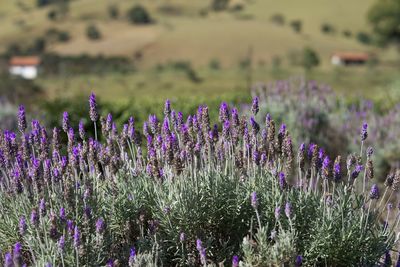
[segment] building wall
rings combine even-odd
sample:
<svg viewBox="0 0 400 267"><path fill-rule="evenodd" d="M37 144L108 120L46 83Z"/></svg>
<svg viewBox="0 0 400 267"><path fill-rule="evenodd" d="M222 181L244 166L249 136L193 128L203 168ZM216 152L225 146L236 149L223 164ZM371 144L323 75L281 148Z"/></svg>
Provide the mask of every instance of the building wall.
<svg viewBox="0 0 400 267"><path fill-rule="evenodd" d="M11 66L9 69L10 74L14 75L19 76L25 79L34 79L36 78L38 74L38 70L37 66Z"/></svg>
<svg viewBox="0 0 400 267"><path fill-rule="evenodd" d="M334 65L342 65L343 63L340 57L336 56L332 56L331 59L331 63Z"/></svg>

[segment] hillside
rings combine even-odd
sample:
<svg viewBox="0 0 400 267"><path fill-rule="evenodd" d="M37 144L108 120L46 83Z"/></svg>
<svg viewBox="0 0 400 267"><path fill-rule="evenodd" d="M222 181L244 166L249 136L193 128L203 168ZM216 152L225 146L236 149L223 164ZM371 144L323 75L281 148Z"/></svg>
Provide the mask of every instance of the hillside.
<svg viewBox="0 0 400 267"><path fill-rule="evenodd" d="M285 56L292 50L299 49L305 46L311 46L319 52L325 66L331 53L338 50L370 50L355 40L354 35L361 30L366 30L365 13L373 0L334 1L322 0L306 0L300 1L284 0L278 1L268 0L234 1L233 6L239 2L244 8L239 11L209 12L204 16L204 11L209 5L209 1L200 0L134 1L145 6L156 22L149 26L133 26L126 20L126 11L133 5L132 1L123 0L115 1L81 0L70 1L67 17L55 22L48 19L47 14L53 7L36 8L36 1L0 1L0 20L2 27L0 34L0 49L4 50L9 45L16 42L25 44L40 36L43 36L48 29L55 28L68 31L72 39L66 43L52 43L47 50L67 54L79 54L83 53L111 55L125 55L131 57L139 51L143 56L142 62L144 66L150 66L164 61L180 59L191 60L194 65L204 65L214 58L218 58L224 66L232 66L245 56L251 46L254 57L259 61L269 62L273 56ZM84 33L88 24L95 24L100 30L103 37L97 41L89 41ZM323 23L330 23L335 29L337 33L330 35L323 34L320 29ZM279 26L271 22L270 17L275 14L282 14L286 21L285 25ZM302 33L295 33L288 24L293 20L302 20ZM120 15L118 19L113 20L108 15L108 8L112 4L118 8ZM353 37L345 38L342 33L345 29L353 32ZM168 3L169 9L164 8Z"/></svg>

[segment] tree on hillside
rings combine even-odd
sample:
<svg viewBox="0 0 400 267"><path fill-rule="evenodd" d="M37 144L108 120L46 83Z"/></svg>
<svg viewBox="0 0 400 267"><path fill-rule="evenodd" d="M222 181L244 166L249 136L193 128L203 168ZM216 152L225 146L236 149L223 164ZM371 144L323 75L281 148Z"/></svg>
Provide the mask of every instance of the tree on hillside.
<svg viewBox="0 0 400 267"><path fill-rule="evenodd" d="M318 55L317 52L310 48L306 47L303 51L302 54L302 58L300 63L305 70L308 71L317 66L320 64L320 60Z"/></svg>
<svg viewBox="0 0 400 267"><path fill-rule="evenodd" d="M394 44L400 46L400 0L378 0L370 9L368 13L368 19L372 26L376 37L379 44L383 45Z"/></svg>
<svg viewBox="0 0 400 267"><path fill-rule="evenodd" d="M213 0L211 4L211 8L215 11L221 11L225 10L228 6L229 4L229 0Z"/></svg>
<svg viewBox="0 0 400 267"><path fill-rule="evenodd" d="M131 23L136 24L148 24L152 22L152 20L148 12L143 6L139 5L136 5L129 9L127 16Z"/></svg>

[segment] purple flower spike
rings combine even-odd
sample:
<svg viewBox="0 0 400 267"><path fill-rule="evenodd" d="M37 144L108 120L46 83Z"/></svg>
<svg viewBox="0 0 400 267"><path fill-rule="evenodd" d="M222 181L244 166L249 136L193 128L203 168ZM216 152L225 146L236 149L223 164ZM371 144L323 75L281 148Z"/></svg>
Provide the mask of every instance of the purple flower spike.
<svg viewBox="0 0 400 267"><path fill-rule="evenodd" d="M44 199L41 199L39 205L39 209L41 216L45 216L46 214L46 203Z"/></svg>
<svg viewBox="0 0 400 267"><path fill-rule="evenodd" d="M285 175L282 171L279 175L279 185L281 190L284 190L287 186L286 177L285 179Z"/></svg>
<svg viewBox="0 0 400 267"><path fill-rule="evenodd" d="M79 125L79 135L83 141L84 140L86 139L86 132L85 132L83 120L80 120Z"/></svg>
<svg viewBox="0 0 400 267"><path fill-rule="evenodd" d="M180 242L184 242L186 238L185 234L186 233L182 232L180 234Z"/></svg>
<svg viewBox="0 0 400 267"><path fill-rule="evenodd" d="M252 103L252 107L251 109L253 114L256 115L257 115L257 114L259 110L259 101L258 97L254 97Z"/></svg>
<svg viewBox="0 0 400 267"><path fill-rule="evenodd" d="M68 112L65 111L63 114L62 127L63 130L65 130L63 131L67 133L70 127L69 124L70 126L69 121L69 116Z"/></svg>
<svg viewBox="0 0 400 267"><path fill-rule="evenodd" d="M65 208L61 207L59 214L59 217L62 222L64 222L66 219L66 215Z"/></svg>
<svg viewBox="0 0 400 267"><path fill-rule="evenodd" d="M13 254L13 261L15 266L20 266L23 264L22 253L21 255L22 250L22 246L20 242L18 242L14 245Z"/></svg>
<svg viewBox="0 0 400 267"><path fill-rule="evenodd" d="M171 104L169 99L168 98L165 102L164 111L165 116L169 116L171 113Z"/></svg>
<svg viewBox="0 0 400 267"><path fill-rule="evenodd" d="M78 249L80 245L80 232L77 225L76 227L75 225L73 239L73 243L75 248Z"/></svg>
<svg viewBox="0 0 400 267"><path fill-rule="evenodd" d="M236 255L235 254L232 258L232 267L238 267L239 265L239 257Z"/></svg>
<svg viewBox="0 0 400 267"><path fill-rule="evenodd" d="M368 136L368 131L367 133L368 128L368 124L366 123L365 122L362 126L361 133L361 141L365 141L366 140Z"/></svg>
<svg viewBox="0 0 400 267"><path fill-rule="evenodd" d="M4 267L14 267L13 260L11 254L12 253L7 252L5 255L4 263Z"/></svg>
<svg viewBox="0 0 400 267"><path fill-rule="evenodd" d="M275 216L276 220L280 220L279 219L281 211L281 207L279 206L278 205L275 209Z"/></svg>
<svg viewBox="0 0 400 267"><path fill-rule="evenodd" d="M25 233L27 229L27 226L25 216L21 216L19 222L19 232L22 237Z"/></svg>
<svg viewBox="0 0 400 267"><path fill-rule="evenodd" d="M39 223L39 217L36 210L34 210L36 209L32 210L31 214L31 218L30 219L31 223L33 226L37 226Z"/></svg>
<svg viewBox="0 0 400 267"><path fill-rule="evenodd" d="M335 182L339 182L341 179L341 171L340 162L336 162L336 160L334 164L334 168L333 173L334 171L333 177L334 175L334 180Z"/></svg>
<svg viewBox="0 0 400 267"><path fill-rule="evenodd" d="M89 98L89 105L90 109L89 111L90 119L94 122L96 122L98 120L98 116L99 116L97 111L97 107L96 98L95 94L92 92Z"/></svg>
<svg viewBox="0 0 400 267"><path fill-rule="evenodd" d="M287 202L285 205L285 214L288 219L290 219L292 214L292 206L290 202Z"/></svg>
<svg viewBox="0 0 400 267"><path fill-rule="evenodd" d="M251 203L252 207L256 209L258 205L258 200L256 192L252 192L251 195Z"/></svg>
<svg viewBox="0 0 400 267"><path fill-rule="evenodd" d="M375 184L373 184L370 191L370 198L373 199L379 199L380 194L379 193L379 189L377 185Z"/></svg>
<svg viewBox="0 0 400 267"><path fill-rule="evenodd" d="M101 218L99 218L96 222L96 232L100 234L102 234L104 232L105 228L105 223L103 219Z"/></svg>
<svg viewBox="0 0 400 267"><path fill-rule="evenodd" d="M206 251L204 247L203 249L202 241L199 239L197 239L196 242L196 247L200 255L201 264L206 265L207 260L206 257Z"/></svg>
<svg viewBox="0 0 400 267"><path fill-rule="evenodd" d="M363 166L361 165L357 165L351 174L351 178L354 179L356 179L360 173L363 169Z"/></svg>
<svg viewBox="0 0 400 267"><path fill-rule="evenodd" d="M65 248L65 237L66 236L62 235L59 240L58 243L58 247L61 253L63 253Z"/></svg>
<svg viewBox="0 0 400 267"><path fill-rule="evenodd" d="M295 263L295 267L299 267L302 266L303 261L303 257L300 255L299 254L296 258Z"/></svg>
<svg viewBox="0 0 400 267"><path fill-rule="evenodd" d="M22 133L26 130L27 126L25 111L25 109L23 105L21 105L19 106L18 115L18 128L21 133Z"/></svg>
<svg viewBox="0 0 400 267"><path fill-rule="evenodd" d="M136 259L136 252L135 247L131 247L130 250L129 262L129 266L133 266L134 263Z"/></svg>
<svg viewBox="0 0 400 267"><path fill-rule="evenodd" d="M284 124L283 123L280 127L279 134L284 135L286 132L286 125Z"/></svg>

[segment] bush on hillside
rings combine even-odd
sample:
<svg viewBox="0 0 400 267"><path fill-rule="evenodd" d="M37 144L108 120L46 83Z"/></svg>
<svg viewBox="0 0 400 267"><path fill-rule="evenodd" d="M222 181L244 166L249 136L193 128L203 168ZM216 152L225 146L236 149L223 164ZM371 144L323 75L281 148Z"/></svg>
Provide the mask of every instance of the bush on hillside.
<svg viewBox="0 0 400 267"><path fill-rule="evenodd" d="M230 0L212 0L211 7L212 10L217 11L221 11L226 10L229 5Z"/></svg>
<svg viewBox="0 0 400 267"><path fill-rule="evenodd" d="M220 61L217 59L212 59L209 63L209 68L213 70L219 70L221 67Z"/></svg>
<svg viewBox="0 0 400 267"><path fill-rule="evenodd" d="M303 49L302 54L302 58L300 63L303 68L308 71L317 66L320 64L320 60L318 55L316 51L311 48L307 47Z"/></svg>
<svg viewBox="0 0 400 267"><path fill-rule="evenodd" d="M149 13L148 12L143 6L139 5L135 5L130 9L129 10L127 14L129 21L133 24L148 24L152 23L152 18L151 18Z"/></svg>
<svg viewBox="0 0 400 267"><path fill-rule="evenodd" d="M321 26L321 32L325 34L334 34L336 30L335 30L334 26L328 23L323 23Z"/></svg>
<svg viewBox="0 0 400 267"><path fill-rule="evenodd" d="M117 19L119 16L119 9L117 5L110 5L107 10L108 12L109 17L112 19Z"/></svg>
<svg viewBox="0 0 400 267"><path fill-rule="evenodd" d="M343 30L342 34L343 34L344 37L348 38L352 37L352 32L349 30Z"/></svg>
<svg viewBox="0 0 400 267"><path fill-rule="evenodd" d="M278 25L284 25L285 23L285 18L283 14L278 14L280 13L276 14L275 14L271 16L270 21L275 24Z"/></svg>
<svg viewBox="0 0 400 267"><path fill-rule="evenodd" d="M302 21L300 20L292 20L290 23L290 27L292 28L295 33L301 33L302 29Z"/></svg>
<svg viewBox="0 0 400 267"><path fill-rule="evenodd" d="M361 43L365 45L370 45L372 42L371 36L368 33L364 32L358 32L356 36L356 39Z"/></svg>
<svg viewBox="0 0 400 267"><path fill-rule="evenodd" d="M98 40L102 38L101 32L99 30L96 25L92 24L90 25L88 25L86 29L86 36L91 40Z"/></svg>

